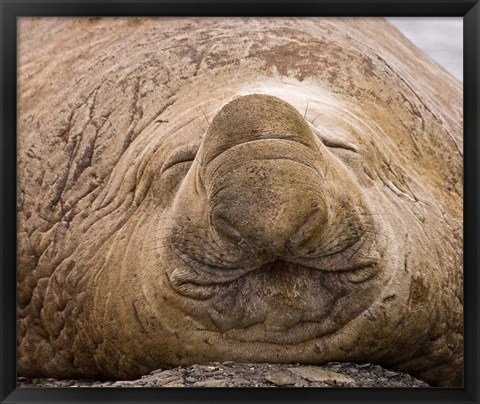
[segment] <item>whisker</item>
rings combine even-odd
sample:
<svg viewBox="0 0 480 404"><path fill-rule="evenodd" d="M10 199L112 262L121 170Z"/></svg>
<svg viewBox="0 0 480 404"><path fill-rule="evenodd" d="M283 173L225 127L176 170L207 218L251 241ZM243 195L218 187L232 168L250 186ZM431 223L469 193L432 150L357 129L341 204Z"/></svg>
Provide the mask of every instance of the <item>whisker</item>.
<svg viewBox="0 0 480 404"><path fill-rule="evenodd" d="M143 234L147 235L154 234L159 231L162 230L180 230L183 228L196 228L204 230L204 235L206 235L209 233L205 228L204 226L192 224L188 224L187 226L181 227L164 227L162 226L148 231Z"/></svg>
<svg viewBox="0 0 480 404"><path fill-rule="evenodd" d="M201 111L203 115L206 120L208 125L210 125L209 121L204 111L203 110L202 108Z"/></svg>
<svg viewBox="0 0 480 404"><path fill-rule="evenodd" d="M307 99L306 107L305 112L303 116L304 120L306 118L307 110L308 112L309 99Z"/></svg>
<svg viewBox="0 0 480 404"><path fill-rule="evenodd" d="M322 116L322 112L321 112L311 121L310 122L313 126L315 121L321 114Z"/></svg>

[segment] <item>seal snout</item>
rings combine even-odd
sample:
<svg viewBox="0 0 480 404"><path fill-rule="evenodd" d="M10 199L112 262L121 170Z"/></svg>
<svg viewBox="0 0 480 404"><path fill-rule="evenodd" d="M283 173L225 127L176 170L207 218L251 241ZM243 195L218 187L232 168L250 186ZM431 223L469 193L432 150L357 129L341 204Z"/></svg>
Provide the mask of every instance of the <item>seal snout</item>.
<svg viewBox="0 0 480 404"><path fill-rule="evenodd" d="M320 234L327 221L327 205L322 189L322 179L315 169L297 161L282 158L270 159L253 158L232 167L228 162L235 160L235 156L226 156L225 166L217 169L217 174L207 182L207 194L209 199L210 217L210 227L219 239L242 248L265 253L272 257L293 256L303 256L315 245L314 238ZM242 156L256 153L252 149L249 153L241 153Z"/></svg>
<svg viewBox="0 0 480 404"><path fill-rule="evenodd" d="M296 257L305 255L308 251L306 246L321 229L324 222L316 203L312 203L311 213L304 214L308 209L297 209L293 210L286 206L279 215L276 211L257 212L253 207L244 209L238 206L223 207L213 212L211 221L212 231L216 232L218 236L232 244L236 245L240 248L247 248L254 251L261 251L272 257Z"/></svg>
<svg viewBox="0 0 480 404"><path fill-rule="evenodd" d="M200 153L201 172L207 193L211 231L221 241L273 257L284 256L303 256L311 247L309 242L318 234L326 219L326 199L324 195L325 184L319 170L323 157L318 148L313 134L307 123L293 106L275 97L257 94L237 98L225 106L214 118L205 137Z"/></svg>

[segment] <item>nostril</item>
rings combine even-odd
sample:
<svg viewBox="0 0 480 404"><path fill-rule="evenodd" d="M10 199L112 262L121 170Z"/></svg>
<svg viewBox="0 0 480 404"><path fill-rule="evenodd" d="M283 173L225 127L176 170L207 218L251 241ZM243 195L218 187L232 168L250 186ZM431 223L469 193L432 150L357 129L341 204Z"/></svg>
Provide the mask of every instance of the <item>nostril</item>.
<svg viewBox="0 0 480 404"><path fill-rule="evenodd" d="M286 241L284 245L285 253L286 251L287 255L293 255L294 253L294 247L292 242L291 239L290 239Z"/></svg>
<svg viewBox="0 0 480 404"><path fill-rule="evenodd" d="M315 231L320 225L321 213L317 203L312 203L312 211L300 228L285 242L284 247L285 250L288 255L292 255L299 254L301 246L307 242L311 239Z"/></svg>
<svg viewBox="0 0 480 404"><path fill-rule="evenodd" d="M240 232L231 222L228 218L220 213L215 213L217 214L213 214L212 221L211 219L212 226L216 232L220 233L224 237L228 238L236 243L238 243L242 240L242 236Z"/></svg>

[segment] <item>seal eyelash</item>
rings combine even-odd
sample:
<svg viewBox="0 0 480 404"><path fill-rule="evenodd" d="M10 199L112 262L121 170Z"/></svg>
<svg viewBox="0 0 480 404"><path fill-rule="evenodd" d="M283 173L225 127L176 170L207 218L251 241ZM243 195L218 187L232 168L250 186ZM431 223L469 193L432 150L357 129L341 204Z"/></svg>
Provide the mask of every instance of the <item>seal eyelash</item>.
<svg viewBox="0 0 480 404"><path fill-rule="evenodd" d="M195 159L196 154L198 150L198 146L187 146L176 150L167 158L160 171L162 173L175 166L182 163L191 162Z"/></svg>
<svg viewBox="0 0 480 404"><path fill-rule="evenodd" d="M309 123L310 128L311 128L315 135L317 135L324 145L331 148L339 148L351 151L357 153L358 151L357 147L352 143L339 138L335 138L324 132L319 130L313 124Z"/></svg>

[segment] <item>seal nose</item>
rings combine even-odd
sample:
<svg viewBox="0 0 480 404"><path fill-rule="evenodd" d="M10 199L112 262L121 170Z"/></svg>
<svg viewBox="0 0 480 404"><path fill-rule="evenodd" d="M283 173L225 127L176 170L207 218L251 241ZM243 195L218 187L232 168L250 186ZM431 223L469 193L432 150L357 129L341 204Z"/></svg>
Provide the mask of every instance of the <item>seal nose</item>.
<svg viewBox="0 0 480 404"><path fill-rule="evenodd" d="M311 203L312 210L305 220L303 220L303 212L297 211L292 214L292 212L286 212L275 221L259 221L259 218L249 218L245 215L241 217L236 216L235 213L228 209L217 209L212 216L212 225L217 233L223 238L242 248L248 247L254 250L261 250L277 257L286 256L304 256L308 251L308 245L321 229L323 222L320 210L316 203ZM251 222L255 221L256 225ZM245 226L246 223L251 225Z"/></svg>
<svg viewBox="0 0 480 404"><path fill-rule="evenodd" d="M318 169L319 165L328 164L318 146L314 135L305 120L293 106L276 97L265 95L254 94L234 99L220 110L211 122L198 154L200 164L198 174L204 183L210 208L210 225L220 242L226 240L231 243L275 256L303 254L309 241L320 228L326 212L326 200L323 194L324 184Z"/></svg>
<svg viewBox="0 0 480 404"><path fill-rule="evenodd" d="M232 244L258 251L262 251L274 256L300 256L305 254L312 239L320 232L326 217L326 208L318 173L313 169L305 166L299 162L286 159L274 159L270 160L253 160L230 171L228 176L224 174L215 182L209 199L211 208L210 224L220 239L227 240Z"/></svg>

